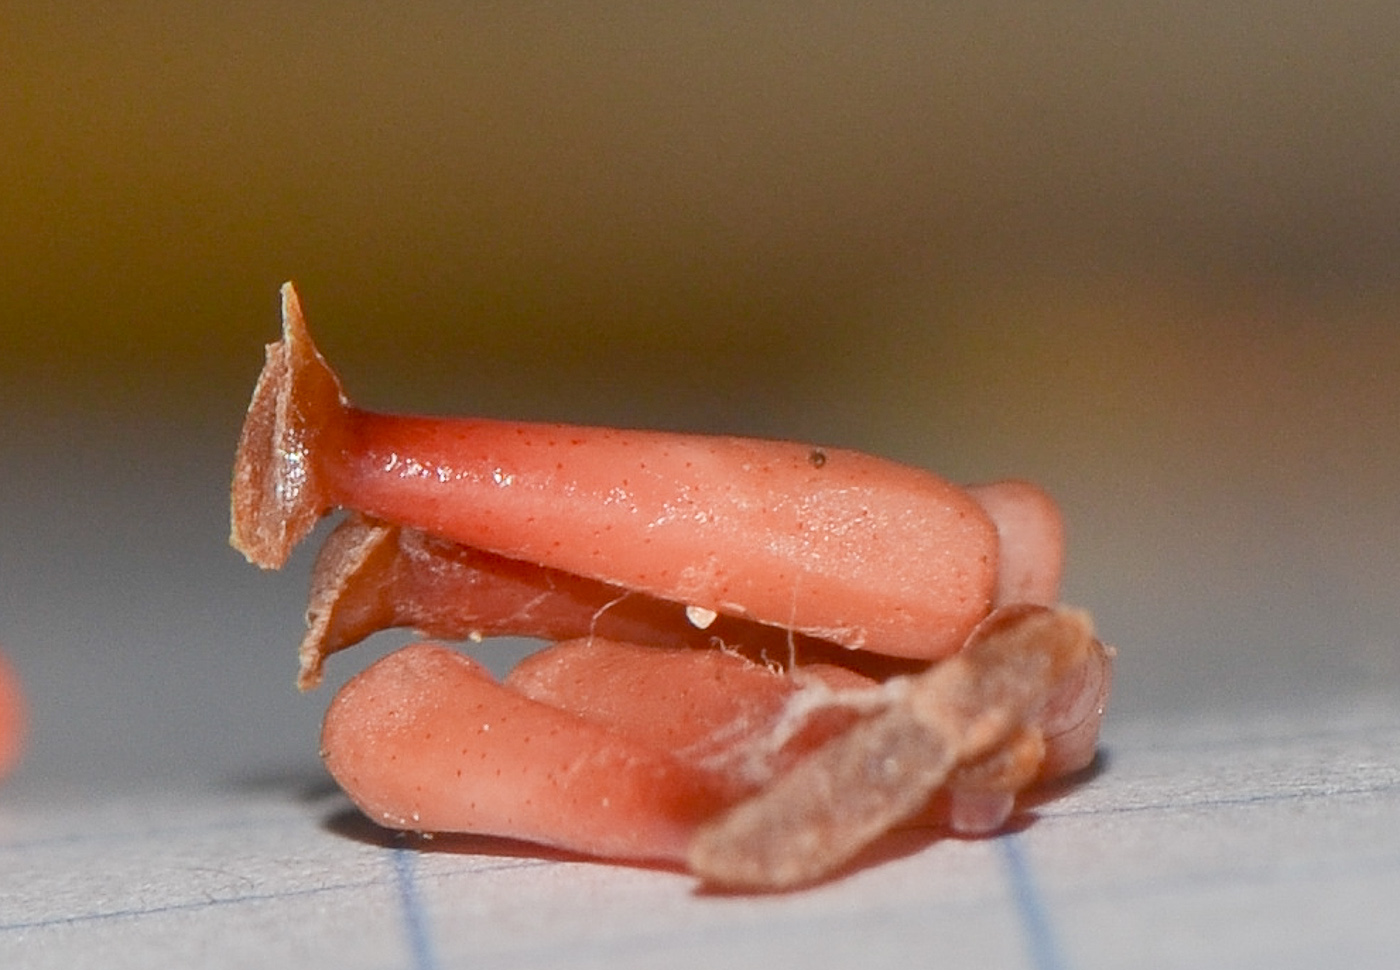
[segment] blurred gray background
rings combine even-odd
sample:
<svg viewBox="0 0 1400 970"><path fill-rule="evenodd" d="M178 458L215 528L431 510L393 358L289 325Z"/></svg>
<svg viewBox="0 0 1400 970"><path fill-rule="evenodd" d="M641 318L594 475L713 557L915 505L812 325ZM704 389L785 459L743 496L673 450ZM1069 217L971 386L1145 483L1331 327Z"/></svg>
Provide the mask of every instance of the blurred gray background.
<svg viewBox="0 0 1400 970"><path fill-rule="evenodd" d="M1061 498L1072 530L1066 598L1089 607L1123 654L1106 743L1115 727L1394 704L1400 692L1400 88L1400 7L1393 3L959 4L484 4L400 3L5 5L0 28L0 639L32 694L34 742L13 794L314 771L317 725L329 693L299 697L291 686L310 550L280 575L262 575L227 548L227 483L234 442L265 342L276 338L276 286L296 279L313 329L358 401L374 407L750 433L862 448L970 480L1031 477ZM331 662L339 680L393 640Z"/></svg>

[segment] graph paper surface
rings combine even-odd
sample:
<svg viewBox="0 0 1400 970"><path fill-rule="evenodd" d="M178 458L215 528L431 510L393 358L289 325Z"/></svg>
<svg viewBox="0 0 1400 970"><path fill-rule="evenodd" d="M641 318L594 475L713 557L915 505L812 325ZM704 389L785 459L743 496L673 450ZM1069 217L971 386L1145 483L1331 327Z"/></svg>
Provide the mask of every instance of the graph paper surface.
<svg viewBox="0 0 1400 970"><path fill-rule="evenodd" d="M1104 769L1000 838L974 841L939 840L919 830L896 835L865 866L834 882L796 894L759 898L706 895L685 875L559 858L493 840L411 840L377 832L312 775L128 794L56 806L34 791L0 809L0 967L68 968L102 955L103 966L412 968L459 967L904 967L920 965L1049 968L1208 966L1252 967L1391 966L1400 941L1393 908L1400 891L1400 717L1372 711L1318 722L1195 724L1164 733L1136 727L1107 747Z"/></svg>

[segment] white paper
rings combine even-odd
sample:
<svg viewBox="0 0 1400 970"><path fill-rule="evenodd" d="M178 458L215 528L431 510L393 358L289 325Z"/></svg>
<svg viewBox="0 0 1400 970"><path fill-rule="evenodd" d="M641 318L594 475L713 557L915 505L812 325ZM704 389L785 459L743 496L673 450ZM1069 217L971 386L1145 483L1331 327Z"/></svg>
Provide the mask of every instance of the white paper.
<svg viewBox="0 0 1400 970"><path fill-rule="evenodd" d="M190 786L49 805L34 792L0 808L0 966L12 968L110 967L498 968L949 967L1103 968L1114 967L1390 967L1400 949L1400 756L1400 716L1381 710L1304 722L1267 719L1109 729L1103 767L1070 791L1038 806L1007 835L981 841L939 840L924 831L901 832L845 876L808 890L768 897L710 895L684 875L567 858L496 840L399 838L372 828L311 775L218 787Z"/></svg>

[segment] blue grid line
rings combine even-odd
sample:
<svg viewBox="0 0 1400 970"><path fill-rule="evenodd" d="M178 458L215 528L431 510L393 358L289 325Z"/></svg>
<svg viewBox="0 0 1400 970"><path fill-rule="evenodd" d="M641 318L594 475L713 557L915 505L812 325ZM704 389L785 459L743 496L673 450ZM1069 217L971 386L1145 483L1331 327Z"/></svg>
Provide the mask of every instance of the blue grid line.
<svg viewBox="0 0 1400 970"><path fill-rule="evenodd" d="M242 894L210 899L203 899L146 907L137 907L4 923L0 923L0 933L128 919L210 909L227 906L276 901L287 899L363 889L380 883L377 879L339 883L331 885L258 893Z"/></svg>
<svg viewBox="0 0 1400 970"><path fill-rule="evenodd" d="M1123 815L1153 812L1173 812L1195 809L1213 809L1240 808L1261 805L1294 803L1389 794L1400 790L1400 783L1386 782L1379 784L1321 789L1280 791L1217 797L1196 797L1178 800L1162 800L1119 805L1100 805L1084 807L1061 807L1051 804L1037 808L1037 817L1061 819Z"/></svg>
<svg viewBox="0 0 1400 970"><path fill-rule="evenodd" d="M1037 970L1066 970L1066 964L1046 911L1043 900L1035 886L1018 835L1009 833L996 841L1007 870L1016 906L1025 935L1032 966Z"/></svg>
<svg viewBox="0 0 1400 970"><path fill-rule="evenodd" d="M436 970L438 963L428 924L427 915L423 908L414 871L417 854L415 849L399 847L390 850L400 902L401 912L415 970Z"/></svg>

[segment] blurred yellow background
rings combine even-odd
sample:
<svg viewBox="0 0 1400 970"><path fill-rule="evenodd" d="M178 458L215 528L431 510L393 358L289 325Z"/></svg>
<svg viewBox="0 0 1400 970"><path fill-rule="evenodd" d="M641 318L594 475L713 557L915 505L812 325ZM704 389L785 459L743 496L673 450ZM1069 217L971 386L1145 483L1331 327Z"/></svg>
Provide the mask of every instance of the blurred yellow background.
<svg viewBox="0 0 1400 970"><path fill-rule="evenodd" d="M276 336L276 286L296 279L313 329L361 402L378 407L742 432L849 445L932 467L959 479L1037 478L1063 499L1072 529L1069 590L1125 649L1118 716L1246 700L1322 703L1400 681L1400 513L1393 483L1400 479L1400 7L1392 3L978 4L491 4L423 2L7 7L0 20L0 452L8 494L0 507L0 637L33 684L57 754L87 750L43 696L103 697L112 717L145 687L138 673L74 674L62 657L121 657L150 670L160 643L216 639L187 669L220 670L225 640L289 683L303 579L253 577L222 544L227 463L264 343ZM241 699L199 715L234 720L262 702L251 671L213 673ZM266 629L252 635L239 617L276 598ZM189 687L170 674L171 705Z"/></svg>
<svg viewBox="0 0 1400 970"><path fill-rule="evenodd" d="M214 389L176 374L216 378L246 370L248 342L268 336L276 284L296 278L325 337L363 382L389 380L428 400L487 402L500 395L554 409L578 394L629 407L617 383L638 383L655 405L773 385L823 399L891 385L890 361L939 351L950 326L1015 329L1007 314L1060 326L1091 314L1108 327L1149 326L1226 311L1270 329L1320 297L1354 301L1396 284L1400 80L1389 4L1272 4L1226 10L1204 2L1160 8L1093 4L1072 12L1029 6L705 4L666 13L613 4L413 4L154 4L97 11L41 7L3 15L3 365L8 379L100 386L104 393L154 394L164 406ZM484 379L537 370L573 387L487 388ZM146 367L171 375L157 388L137 378ZM453 391L413 390L418 381L458 385Z"/></svg>

